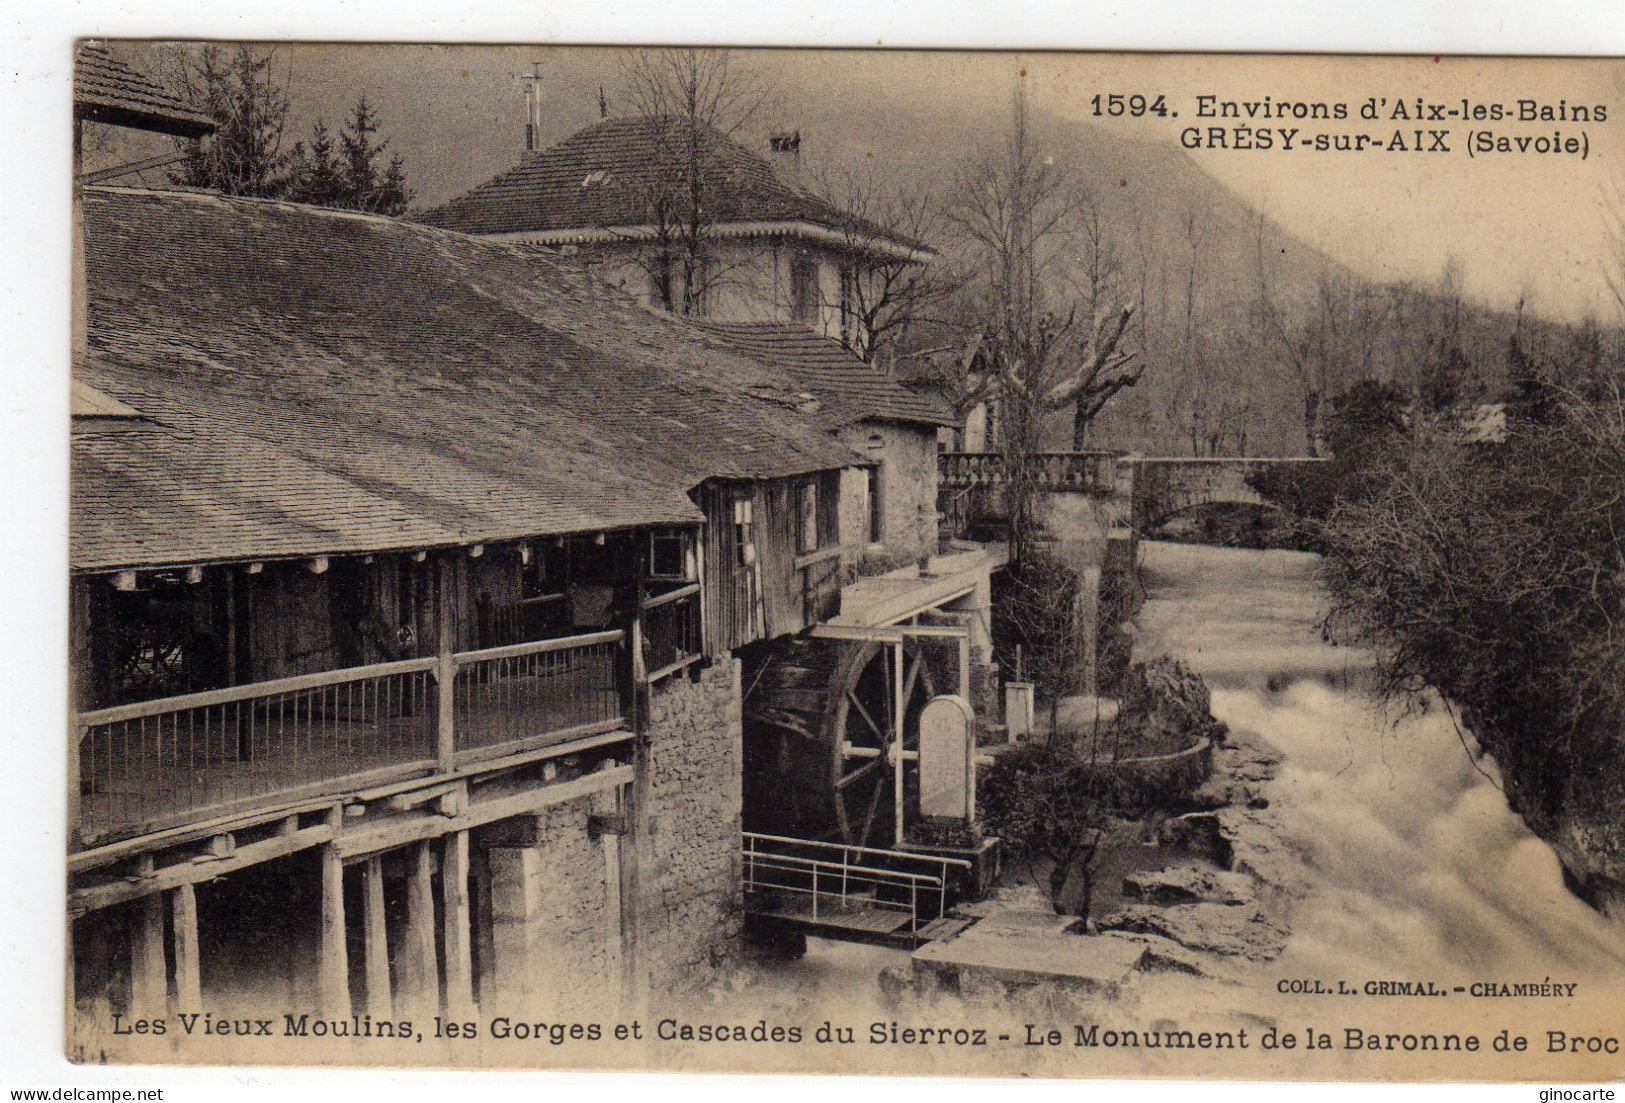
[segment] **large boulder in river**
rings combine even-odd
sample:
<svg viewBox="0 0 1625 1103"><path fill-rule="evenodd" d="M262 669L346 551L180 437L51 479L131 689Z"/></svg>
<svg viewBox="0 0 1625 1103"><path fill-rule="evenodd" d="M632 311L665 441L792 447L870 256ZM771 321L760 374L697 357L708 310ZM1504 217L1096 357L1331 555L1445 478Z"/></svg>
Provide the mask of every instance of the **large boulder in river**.
<svg viewBox="0 0 1625 1103"><path fill-rule="evenodd" d="M1118 715L1114 723L1134 733L1138 744L1149 746L1163 744L1170 750L1188 747L1205 738L1216 744L1223 740L1224 729L1211 713L1211 694L1202 678L1174 659L1162 657L1145 664L1134 664L1124 680Z"/></svg>
<svg viewBox="0 0 1625 1103"><path fill-rule="evenodd" d="M1192 863L1171 866L1165 869L1136 871L1124 876L1123 894L1126 898L1150 904L1167 905L1207 902L1233 906L1253 903L1255 896L1255 881L1246 874L1226 871Z"/></svg>
<svg viewBox="0 0 1625 1103"><path fill-rule="evenodd" d="M1287 930L1257 907L1202 902L1164 907L1138 904L1126 906L1098 923L1100 930L1115 930L1158 935L1192 950L1258 961L1271 960L1279 955L1287 939Z"/></svg>

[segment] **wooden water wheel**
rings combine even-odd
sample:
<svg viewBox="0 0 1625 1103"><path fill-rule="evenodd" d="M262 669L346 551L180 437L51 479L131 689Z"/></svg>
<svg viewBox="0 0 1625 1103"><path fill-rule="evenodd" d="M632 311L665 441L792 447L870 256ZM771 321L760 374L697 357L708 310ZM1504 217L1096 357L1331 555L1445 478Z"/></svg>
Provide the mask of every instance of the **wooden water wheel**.
<svg viewBox="0 0 1625 1103"><path fill-rule="evenodd" d="M896 727L898 681L894 645L866 641L802 638L778 641L744 672L744 818L747 831L886 847L894 844L895 774L887 755ZM937 690L928 655L916 641L904 642L902 672L904 749L917 749L919 713Z"/></svg>

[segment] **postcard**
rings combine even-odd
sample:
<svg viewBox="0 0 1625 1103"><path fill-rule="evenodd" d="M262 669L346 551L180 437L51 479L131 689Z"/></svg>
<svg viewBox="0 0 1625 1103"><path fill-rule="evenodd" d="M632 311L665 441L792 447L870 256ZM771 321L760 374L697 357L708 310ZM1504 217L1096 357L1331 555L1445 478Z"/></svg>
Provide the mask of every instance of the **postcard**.
<svg viewBox="0 0 1625 1103"><path fill-rule="evenodd" d="M72 401L65 1051L73 1062L1280 1080L1613 1081L1625 1069L1625 68L1618 60L83 40L74 52Z"/></svg>

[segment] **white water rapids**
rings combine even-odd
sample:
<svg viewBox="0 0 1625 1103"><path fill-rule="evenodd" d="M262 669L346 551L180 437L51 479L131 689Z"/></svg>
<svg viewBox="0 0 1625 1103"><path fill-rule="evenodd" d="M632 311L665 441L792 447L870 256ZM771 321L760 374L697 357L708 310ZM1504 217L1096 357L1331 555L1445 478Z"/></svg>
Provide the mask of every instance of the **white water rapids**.
<svg viewBox="0 0 1625 1103"><path fill-rule="evenodd" d="M1141 550L1148 600L1133 622L1137 660L1171 653L1201 674L1211 688L1213 709L1239 743L1253 743L1281 757L1274 776L1262 784L1269 845L1286 889L1270 894L1268 911L1290 931L1283 952L1274 960L1216 959L1212 977L1169 971L1138 972L1120 993L1050 1003L1043 983L1005 998L953 994L892 1001L882 997L876 976L885 966L907 969L902 952L812 939L806 957L759 970L754 985L717 1003L781 1021L983 1025L1017 1039L1031 1022L1069 1038L1080 1021L1115 1030L1248 1031L1246 1048L1202 1051L1005 1044L981 1050L867 1048L861 1044L816 1053L819 1071L990 1072L1071 1076L1218 1076L1297 1079L1585 1079L1618 1077L1625 1056L1550 1051L1547 1033L1625 1038L1625 928L1604 918L1565 889L1556 855L1506 805L1492 760L1475 756L1440 704L1403 717L1383 710L1369 692L1371 655L1322 641L1319 624L1324 602L1313 555L1150 543ZM1472 985L1543 985L1575 985L1561 994L1479 997ZM1474 1052L1415 1051L1422 1036L1476 1040ZM1370 993L1368 984L1435 985L1441 997ZM1496 1048L1503 1031L1526 1036L1525 1051ZM1266 1045L1265 1035L1296 1039L1296 1048ZM1034 907L1033 897L1001 895L1013 907ZM1078 954L1089 955L1094 939L1078 938ZM1305 1052L1310 1032L1325 1043ZM1284 991L1293 981L1317 990Z"/></svg>
<svg viewBox="0 0 1625 1103"><path fill-rule="evenodd" d="M1136 657L1169 652L1199 672L1212 688L1214 713L1234 731L1256 736L1284 759L1266 792L1281 821L1284 844L1302 858L1305 892L1291 919L1292 934L1278 969L1284 976L1425 978L1442 982L1574 980L1619 991L1625 978L1625 933L1565 889L1556 855L1506 805L1492 760L1470 755L1450 716L1437 702L1420 715L1385 711L1361 687L1370 656L1323 642L1317 627L1324 606L1313 555L1148 543L1142 553L1149 600L1136 619Z"/></svg>

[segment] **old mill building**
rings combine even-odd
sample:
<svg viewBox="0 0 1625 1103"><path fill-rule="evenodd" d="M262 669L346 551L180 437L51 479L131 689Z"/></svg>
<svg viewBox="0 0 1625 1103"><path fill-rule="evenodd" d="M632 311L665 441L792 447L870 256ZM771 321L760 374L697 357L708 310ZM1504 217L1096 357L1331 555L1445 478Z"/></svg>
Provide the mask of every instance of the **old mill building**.
<svg viewBox="0 0 1625 1103"><path fill-rule="evenodd" d="M774 870L854 865L855 846L890 848L898 885L938 884L937 907L985 873L974 837L974 774L966 724L925 739L921 716L943 694L976 700L990 673L987 553L935 542L935 462L909 466L890 496L918 514L891 527L875 504L873 471L897 438L932 435L941 413L816 333L676 317L622 292L548 245L276 201L82 183L75 196L81 294L74 340L71 510L70 965L77 1038L95 1038L115 1014L283 1006L334 1016L463 1016L499 1008L571 1013L631 1007L705 983L732 953ZM917 941L928 919L918 902L880 934ZM866 578L861 563L879 548L911 562Z"/></svg>
<svg viewBox="0 0 1625 1103"><path fill-rule="evenodd" d="M885 591L900 628L868 628L843 614L841 475L867 463L832 432L852 413L686 323L632 302L532 245L489 241L383 218L207 194L95 187L81 189L86 324L75 367L72 505L74 726L70 879L76 1003L84 1014L193 1005L208 992L373 1013L545 999L557 1010L683 988L737 937L743 919L740 820L811 835L896 842L887 749L936 691L963 687L978 576L929 572ZM815 724L815 765L768 741L783 725L742 740L742 664ZM795 689L763 674L788 647L836 685ZM973 610L922 618L921 601Z"/></svg>

